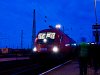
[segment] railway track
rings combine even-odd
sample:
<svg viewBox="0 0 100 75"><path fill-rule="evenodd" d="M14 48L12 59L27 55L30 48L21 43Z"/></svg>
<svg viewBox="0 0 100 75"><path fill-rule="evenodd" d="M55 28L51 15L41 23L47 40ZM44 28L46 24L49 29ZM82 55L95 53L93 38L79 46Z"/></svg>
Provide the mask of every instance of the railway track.
<svg viewBox="0 0 100 75"><path fill-rule="evenodd" d="M47 71L47 70L60 64L62 62L56 61L56 62L51 60L51 61L42 60L41 59L42 63L37 62L33 62L33 60L22 60L20 61L13 61L0 63L0 75L38 75L42 73L43 72Z"/></svg>
<svg viewBox="0 0 100 75"><path fill-rule="evenodd" d="M32 60L21 60L19 61L13 61L1 62L0 65L0 75L13 75L17 74L17 72L22 72L20 71L27 70L29 68L33 67L37 67L39 64L34 63ZM15 73L16 74L14 74L14 73Z"/></svg>
<svg viewBox="0 0 100 75"><path fill-rule="evenodd" d="M30 74L35 75L36 75L38 71L38 69L42 67L42 65L36 64L31 64L29 65L24 66L20 67L14 68L8 70L8 69L0 72L0 75L17 75L21 74L22 75L27 75L25 74L30 75L32 75ZM36 70L37 70L37 71L36 72Z"/></svg>

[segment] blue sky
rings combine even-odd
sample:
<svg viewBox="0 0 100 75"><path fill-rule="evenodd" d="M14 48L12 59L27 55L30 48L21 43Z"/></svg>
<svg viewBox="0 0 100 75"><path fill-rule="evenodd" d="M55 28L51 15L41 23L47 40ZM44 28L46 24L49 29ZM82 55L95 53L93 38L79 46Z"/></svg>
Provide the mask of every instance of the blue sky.
<svg viewBox="0 0 100 75"><path fill-rule="evenodd" d="M37 33L41 30L47 28L48 28L49 25L51 25L55 26L56 24L60 24L63 26L64 26L65 33L69 35L71 37L76 41L79 42L81 37L86 37L87 41L94 41L94 39L92 33L92 25L95 24L94 7L94 0L74 0L0 0L0 47L5 47L6 45L9 47L19 47L20 49L20 41L21 31L22 29L24 33L23 36L23 47L26 48L31 46L31 40L32 28L33 12L34 8L36 11L36 27ZM100 23L100 14L99 16L100 8L100 1L98 0L97 1L97 7L98 23ZM44 21L46 18L47 22L45 23ZM44 17L47 16L47 18Z"/></svg>

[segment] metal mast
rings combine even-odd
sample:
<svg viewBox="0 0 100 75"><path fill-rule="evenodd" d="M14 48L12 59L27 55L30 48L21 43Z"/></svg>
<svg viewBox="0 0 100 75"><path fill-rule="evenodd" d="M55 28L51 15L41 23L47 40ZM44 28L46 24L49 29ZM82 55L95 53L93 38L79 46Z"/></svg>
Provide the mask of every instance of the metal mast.
<svg viewBox="0 0 100 75"><path fill-rule="evenodd" d="M21 30L21 50L23 47L23 30Z"/></svg>
<svg viewBox="0 0 100 75"><path fill-rule="evenodd" d="M100 31L97 30L100 29L100 24L99 26L98 21L96 9L96 0L94 0L94 10L96 22L96 24L92 26L92 29L94 29L93 34L95 37L95 41L98 45L99 42L99 39Z"/></svg>
<svg viewBox="0 0 100 75"><path fill-rule="evenodd" d="M98 21L97 17L96 6L96 0L94 0L94 11L95 13L96 25Z"/></svg>
<svg viewBox="0 0 100 75"><path fill-rule="evenodd" d="M34 47L34 43L36 35L36 22L35 18L36 20L35 15L35 10L34 8L33 15L33 20L32 33L32 49Z"/></svg>

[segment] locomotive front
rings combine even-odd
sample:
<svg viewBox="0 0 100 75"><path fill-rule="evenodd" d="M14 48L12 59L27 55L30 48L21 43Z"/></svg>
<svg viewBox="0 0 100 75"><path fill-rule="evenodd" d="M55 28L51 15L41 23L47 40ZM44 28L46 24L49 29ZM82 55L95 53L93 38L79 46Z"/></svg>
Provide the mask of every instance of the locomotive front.
<svg viewBox="0 0 100 75"><path fill-rule="evenodd" d="M35 40L35 47L33 48L33 52L37 52L40 53L38 52L45 53L58 53L59 51L59 37L56 35L58 35L57 32L56 32L52 30L51 30L47 29L49 30L40 31L37 36Z"/></svg>

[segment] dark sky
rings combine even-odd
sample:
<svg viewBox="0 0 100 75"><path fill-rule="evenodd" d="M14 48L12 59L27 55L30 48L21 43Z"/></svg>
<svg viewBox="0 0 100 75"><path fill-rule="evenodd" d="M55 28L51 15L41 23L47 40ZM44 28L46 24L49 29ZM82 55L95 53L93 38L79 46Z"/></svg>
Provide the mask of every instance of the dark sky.
<svg viewBox="0 0 100 75"><path fill-rule="evenodd" d="M60 24L63 26L64 26L65 33L69 35L71 37L76 41L79 42L81 37L86 37L87 41L87 42L94 41L94 39L92 33L92 25L95 24L94 6L94 0L59 0L0 0L0 47L5 47L6 45L9 47L19 47L20 49L20 44L21 30L23 30L23 47L26 48L31 46L31 39L32 29L33 11L35 8L36 12L36 25L37 33L41 30L47 28L48 28L49 25L51 25L55 26L56 24ZM100 23L100 14L99 16L100 8L100 1L98 0L97 0L96 7L97 5L97 9L98 23ZM47 21L45 24L45 20ZM47 18L44 17L47 16Z"/></svg>

